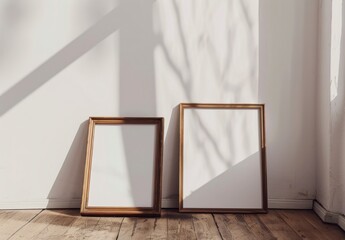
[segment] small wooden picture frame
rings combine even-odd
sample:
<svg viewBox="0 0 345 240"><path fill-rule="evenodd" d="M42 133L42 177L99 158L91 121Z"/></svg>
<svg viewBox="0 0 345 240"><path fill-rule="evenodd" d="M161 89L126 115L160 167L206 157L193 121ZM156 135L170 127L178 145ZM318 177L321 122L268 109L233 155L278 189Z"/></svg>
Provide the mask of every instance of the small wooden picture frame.
<svg viewBox="0 0 345 240"><path fill-rule="evenodd" d="M265 142L264 104L212 104L180 103L180 151L179 160L179 212L229 213L267 213L267 183Z"/></svg>
<svg viewBox="0 0 345 240"><path fill-rule="evenodd" d="M159 216L161 211L162 175L162 165L164 122L164 118L132 118L90 117L85 170L81 208L81 215L139 216Z"/></svg>

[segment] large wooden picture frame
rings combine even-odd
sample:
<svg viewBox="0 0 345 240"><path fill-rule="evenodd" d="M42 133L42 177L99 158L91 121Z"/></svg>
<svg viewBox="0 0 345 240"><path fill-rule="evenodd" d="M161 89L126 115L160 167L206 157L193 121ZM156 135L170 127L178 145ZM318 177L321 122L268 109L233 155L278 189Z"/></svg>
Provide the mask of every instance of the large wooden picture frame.
<svg viewBox="0 0 345 240"><path fill-rule="evenodd" d="M161 207L162 181L162 164L164 125L164 118L122 118L100 117L90 117L86 159L81 210L81 215L101 215L124 216L155 216L160 215Z"/></svg>
<svg viewBox="0 0 345 240"><path fill-rule="evenodd" d="M265 140L264 104L212 104L180 103L180 127L179 184L179 212L249 213L267 213L267 184Z"/></svg>

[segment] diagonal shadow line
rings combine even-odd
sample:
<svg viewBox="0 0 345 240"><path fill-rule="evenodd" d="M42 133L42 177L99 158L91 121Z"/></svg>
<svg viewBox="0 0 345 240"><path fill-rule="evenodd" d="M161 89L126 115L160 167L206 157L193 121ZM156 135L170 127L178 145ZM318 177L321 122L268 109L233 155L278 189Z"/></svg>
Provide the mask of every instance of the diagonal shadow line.
<svg viewBox="0 0 345 240"><path fill-rule="evenodd" d="M120 24L119 7L111 11L95 24L59 51L34 70L4 93L0 97L0 117L25 98L40 87L57 74L79 58L91 49L97 44L118 29Z"/></svg>
<svg viewBox="0 0 345 240"><path fill-rule="evenodd" d="M255 201L255 198L250 198L256 190L250 189L248 187L254 187L258 183L255 179L251 181L247 179L249 174L253 177L258 177L261 182L261 175L253 176L252 170L248 171L249 167L254 165L260 156L260 152L259 150L242 159L238 162L233 165L229 165L226 170L219 174L214 177L202 185L195 189L190 189L190 194L183 197L184 204L192 204L194 203L198 205L197 207L201 207L218 208L214 205L220 204L224 207L230 207L229 204L237 202L235 208L241 208L243 203L247 202L247 203ZM241 188L241 194L236 193L231 193L228 191L239 191L238 184L238 182L243 181ZM237 179L242 179L238 181L234 181ZM245 207L251 208L249 205ZM205 205L201 206L198 204Z"/></svg>

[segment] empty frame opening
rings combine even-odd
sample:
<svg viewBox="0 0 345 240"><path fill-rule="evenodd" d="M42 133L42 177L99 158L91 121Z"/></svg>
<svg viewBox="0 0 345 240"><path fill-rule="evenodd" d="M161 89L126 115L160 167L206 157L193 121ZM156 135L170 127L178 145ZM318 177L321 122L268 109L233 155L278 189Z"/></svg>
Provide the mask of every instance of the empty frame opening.
<svg viewBox="0 0 345 240"><path fill-rule="evenodd" d="M88 205L96 207L106 207L110 206L125 207L153 207L154 164L155 154L155 125L128 125L96 124L94 130L94 139L92 159L93 159L91 168Z"/></svg>

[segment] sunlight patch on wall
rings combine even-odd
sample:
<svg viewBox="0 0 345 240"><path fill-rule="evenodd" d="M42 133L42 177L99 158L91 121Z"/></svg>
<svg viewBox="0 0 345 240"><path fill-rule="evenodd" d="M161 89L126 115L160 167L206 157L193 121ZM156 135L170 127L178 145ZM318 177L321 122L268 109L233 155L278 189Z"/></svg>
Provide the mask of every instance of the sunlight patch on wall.
<svg viewBox="0 0 345 240"><path fill-rule="evenodd" d="M333 0L332 3L332 12L331 35L331 63L330 67L331 71L330 70L331 86L330 90L331 92L330 97L331 97L330 101L332 101L337 97L338 93L339 66L340 62L340 52L342 32L342 7L343 1L341 0Z"/></svg>

